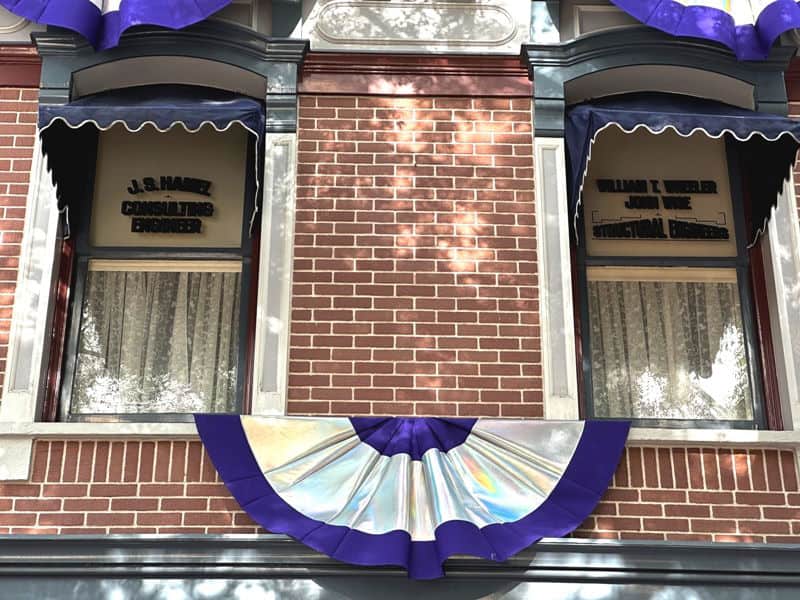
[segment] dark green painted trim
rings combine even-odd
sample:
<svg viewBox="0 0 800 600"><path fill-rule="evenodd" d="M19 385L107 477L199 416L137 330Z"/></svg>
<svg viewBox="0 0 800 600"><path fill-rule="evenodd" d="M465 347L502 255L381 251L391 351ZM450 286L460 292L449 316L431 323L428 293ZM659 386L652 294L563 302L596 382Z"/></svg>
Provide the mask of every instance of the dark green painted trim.
<svg viewBox="0 0 800 600"><path fill-rule="evenodd" d="M46 104L62 104L71 100L73 76L76 72L103 64L132 58L152 56L177 56L203 59L228 64L256 74L266 80L267 98L267 132L296 132L296 103L298 72L310 44L305 40L267 37L247 28L220 21L205 21L181 30L175 30L153 27L138 27L124 34L118 47L102 52L95 52L81 36L69 31L52 27L31 36L42 59L40 102Z"/></svg>
<svg viewBox="0 0 800 600"><path fill-rule="evenodd" d="M528 66L530 78L534 81L535 127L538 136L563 137L566 83L589 74L615 68L642 65L665 65L700 69L717 73L746 82L754 87L754 99L757 110L785 115L788 110L784 74L795 52L794 48L776 46L767 60L754 62L737 61L734 55L722 46L696 39L674 37L646 27L633 27L590 34L568 42L552 45L532 44L523 46L522 56Z"/></svg>
<svg viewBox="0 0 800 600"><path fill-rule="evenodd" d="M272 0L272 34L275 36L284 36L288 37L295 29L302 19L302 9L301 0Z"/></svg>
<svg viewBox="0 0 800 600"><path fill-rule="evenodd" d="M342 563L315 552L285 536L273 535L168 535L154 536L118 535L84 536L0 535L0 577L53 578L131 577L202 578L303 578L329 575L344 576L405 576L405 572L396 568L363 568ZM446 563L447 578L474 578L522 581L557 581L579 583L643 583L667 585L695 584L757 586L800 586L800 545L686 543L560 539L540 542L502 564L466 557L453 558Z"/></svg>

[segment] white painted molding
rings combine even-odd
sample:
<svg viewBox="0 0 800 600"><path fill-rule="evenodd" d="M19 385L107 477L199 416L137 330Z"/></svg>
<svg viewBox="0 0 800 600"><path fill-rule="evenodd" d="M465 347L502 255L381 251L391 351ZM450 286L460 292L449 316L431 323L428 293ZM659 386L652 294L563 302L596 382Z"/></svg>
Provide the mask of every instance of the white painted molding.
<svg viewBox="0 0 800 600"><path fill-rule="evenodd" d="M303 26L303 35L309 39L313 50L372 51L409 51L508 54L518 54L520 45L528 41L531 11L531 2L516 0L474 0L468 1L432 0L317 0Z"/></svg>
<svg viewBox="0 0 800 600"><path fill-rule="evenodd" d="M47 358L46 342L51 321L51 304L59 222L55 189L40 149L39 140L37 135L26 206L26 210L16 286L3 395L0 404L0 421L29 422L34 420Z"/></svg>
<svg viewBox="0 0 800 600"><path fill-rule="evenodd" d="M568 203L567 199L564 139L558 138L537 138L535 140L535 191L540 304L540 316L544 393L544 414L546 419L577 419L579 415L578 384L575 345L570 249Z"/></svg>
<svg viewBox="0 0 800 600"><path fill-rule="evenodd" d="M33 439L29 437L24 437L13 439L0 439L0 481L24 481L30 479L31 459L33 444Z"/></svg>
<svg viewBox="0 0 800 600"><path fill-rule="evenodd" d="M41 388L40 384L47 361L46 342L51 319L52 278L54 271L59 217L54 187L41 152L38 134L35 144L28 192L13 310L3 394L0 403L0 427L33 426ZM33 443L33 437L8 438L0 436L0 481L28 479Z"/></svg>
<svg viewBox="0 0 800 600"><path fill-rule="evenodd" d="M780 431L713 429L665 429L632 427L628 440L628 446L659 446L678 447L695 446L756 448L761 447L776 448L780 447L800 449L800 431Z"/></svg>
<svg viewBox="0 0 800 600"><path fill-rule="evenodd" d="M46 422L35 423L0 423L0 447L10 440L25 439L134 439L151 438L166 439L193 439L199 437L194 422Z"/></svg>
<svg viewBox="0 0 800 600"><path fill-rule="evenodd" d="M295 198L296 146L296 134L267 134L265 144L264 196L262 210L257 309L253 377L252 415L283 415L286 411L289 343L290 308Z"/></svg>
<svg viewBox="0 0 800 600"><path fill-rule="evenodd" d="M158 439L175 440L198 439L195 423L111 422L104 423L90 422L55 422L51 423L0 423L0 449L4 448L7 443L22 440L45 439L95 440L100 439ZM629 437L629 445L640 446L661 446L682 447L695 445L751 447L777 447L800 448L800 431L769 431L714 429L665 429L632 427Z"/></svg>
<svg viewBox="0 0 800 600"><path fill-rule="evenodd" d="M800 329L800 226L793 178L785 184L769 223L762 248L765 263L766 283L774 350L774 355L780 390L782 415L785 429L800 430L800 338L797 334Z"/></svg>

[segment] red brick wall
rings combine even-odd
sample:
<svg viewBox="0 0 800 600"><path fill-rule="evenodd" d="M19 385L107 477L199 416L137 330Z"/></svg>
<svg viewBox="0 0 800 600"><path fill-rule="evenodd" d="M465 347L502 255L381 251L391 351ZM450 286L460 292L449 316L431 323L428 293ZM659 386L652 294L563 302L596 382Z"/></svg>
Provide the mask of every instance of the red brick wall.
<svg viewBox="0 0 800 600"><path fill-rule="evenodd" d="M593 514L574 535L582 537L687 541L800 543L800 496L794 454L789 451L752 449L676 448L628 447L614 478L614 482Z"/></svg>
<svg viewBox="0 0 800 600"><path fill-rule="evenodd" d="M38 441L35 446L31 482L0 484L0 533L250 533L262 531L244 514L222 484L198 441L122 441L116 442ZM591 518L576 532L575 536L623 539L783 542L800 543L800 495L792 452L775 450L734 450L629 447L613 483Z"/></svg>
<svg viewBox="0 0 800 600"><path fill-rule="evenodd" d="M38 89L0 87L0 387L5 373L9 334L25 212L25 206L36 132Z"/></svg>
<svg viewBox="0 0 800 600"><path fill-rule="evenodd" d="M289 409L296 413L472 414L540 417L542 413L536 265L530 100L519 98L416 97L307 94L301 97L297 211ZM32 477L28 482L0 484L0 533L244 533L260 531L229 496L198 441L39 441L35 445ZM630 448L598 508L574 535L620 539L800 542L800 500L794 452L775 449ZM4 201L0 243L0 357L4 357L34 130L35 90L0 88L0 194Z"/></svg>
<svg viewBox="0 0 800 600"><path fill-rule="evenodd" d="M327 414L394 414L532 417L543 416L535 239L531 99L494 98L303 95L300 99L298 176L288 412Z"/></svg>
<svg viewBox="0 0 800 600"><path fill-rule="evenodd" d="M27 483L0 484L0 533L69 533L73 534L138 533L253 533L258 530L219 481L216 471L198 441L122 441L116 442L38 441L35 446L31 480Z"/></svg>

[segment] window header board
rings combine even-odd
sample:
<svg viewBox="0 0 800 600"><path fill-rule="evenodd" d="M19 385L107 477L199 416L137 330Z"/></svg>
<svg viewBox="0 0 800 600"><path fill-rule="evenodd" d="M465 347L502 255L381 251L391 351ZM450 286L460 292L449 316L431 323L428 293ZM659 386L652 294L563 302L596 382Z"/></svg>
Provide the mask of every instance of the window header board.
<svg viewBox="0 0 800 600"><path fill-rule="evenodd" d="M724 139L712 139L700 132L685 138L670 130L658 136L643 129L627 134L617 128L609 128L600 133L595 141L584 184L584 232L588 254L594 256L699 256L732 257L737 255L732 203Z"/></svg>
<svg viewBox="0 0 800 600"><path fill-rule="evenodd" d="M120 124L99 134L97 162L90 228L90 244L96 247L239 247L241 243L247 170L247 133L237 126L221 133L207 127L192 134L179 127L163 133L149 128L132 133Z"/></svg>

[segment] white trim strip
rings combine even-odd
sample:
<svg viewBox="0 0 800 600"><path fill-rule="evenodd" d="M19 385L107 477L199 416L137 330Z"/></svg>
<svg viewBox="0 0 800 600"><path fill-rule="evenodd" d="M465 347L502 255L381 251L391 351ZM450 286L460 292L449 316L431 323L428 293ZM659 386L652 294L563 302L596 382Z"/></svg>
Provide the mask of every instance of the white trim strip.
<svg viewBox="0 0 800 600"><path fill-rule="evenodd" d="M178 260L128 260L90 259L88 265L88 270L96 272L184 272L221 272L236 273L241 272L242 268L241 260L188 260L184 261Z"/></svg>
<svg viewBox="0 0 800 600"><path fill-rule="evenodd" d="M23 438L42 439L76 439L80 440L117 439L163 439L167 440L188 439L199 439L194 423L187 423L82 422L25 423L21 422L0 422L0 448L8 440ZM724 447L735 446L751 448L755 447L774 448L800 448L800 431L766 431L719 429L661 429L632 427L627 446L660 446L683 447L694 445Z"/></svg>

